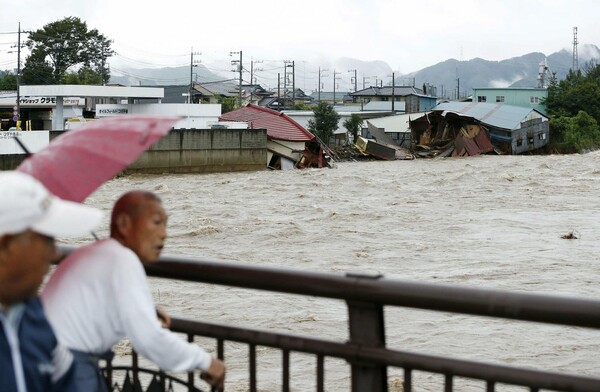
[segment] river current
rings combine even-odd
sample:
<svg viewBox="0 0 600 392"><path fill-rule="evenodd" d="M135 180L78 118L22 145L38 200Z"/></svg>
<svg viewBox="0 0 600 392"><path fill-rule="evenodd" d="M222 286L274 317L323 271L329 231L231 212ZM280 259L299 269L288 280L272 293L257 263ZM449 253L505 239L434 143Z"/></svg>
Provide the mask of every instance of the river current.
<svg viewBox="0 0 600 392"><path fill-rule="evenodd" d="M108 236L108 216L113 203L125 190L144 189L158 193L169 215L169 238L163 254L215 258L247 264L324 272L379 273L386 277L472 287L594 298L600 297L600 152L579 155L523 156L487 156L431 160L342 162L330 169L173 175L130 175L110 180L85 201L106 211L104 222L97 232L100 237ZM600 331L397 308L385 308L387 346L397 349L565 372L599 375ZM345 341L348 337L346 308L344 302L150 278L150 286L156 302L173 316ZM228 374L226 391L247 391L248 347L228 342L225 346ZM274 350L258 347L258 386L260 391L281 391L281 353ZM315 391L315 357L292 353L291 384L293 391ZM350 391L349 367L342 361L327 359L325 377L326 391ZM416 373L413 383L415 391L441 391L442 376ZM458 379L455 384L456 391L486 390L483 383ZM390 369L390 391L401 391L402 370ZM117 360L128 360L128 344L117 346ZM199 344L213 351L214 341L198 339ZM561 239L571 232L579 239ZM496 390L523 390L516 387Z"/></svg>

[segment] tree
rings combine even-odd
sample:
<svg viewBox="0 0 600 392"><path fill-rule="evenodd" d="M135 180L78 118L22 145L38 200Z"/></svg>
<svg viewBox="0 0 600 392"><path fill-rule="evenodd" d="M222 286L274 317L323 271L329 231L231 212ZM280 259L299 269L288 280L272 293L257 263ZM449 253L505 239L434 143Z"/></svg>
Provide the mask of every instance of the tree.
<svg viewBox="0 0 600 392"><path fill-rule="evenodd" d="M221 97L217 100L221 105L222 109L221 110L222 113L226 113L232 111L237 108L238 100L236 97Z"/></svg>
<svg viewBox="0 0 600 392"><path fill-rule="evenodd" d="M0 90L16 90L17 86L16 75L12 74L9 71L3 72L0 71Z"/></svg>
<svg viewBox="0 0 600 392"><path fill-rule="evenodd" d="M363 122L362 118L357 114L353 113L350 117L344 121L343 125L353 136L353 141L355 144L358 139L358 133L359 131L362 126Z"/></svg>
<svg viewBox="0 0 600 392"><path fill-rule="evenodd" d="M598 123L600 123L600 64L590 63L581 71L570 71L565 79L559 82L553 81L548 90L548 96L544 103L550 118L550 148L563 152L574 152L598 148L600 147L600 138L598 132Z"/></svg>
<svg viewBox="0 0 600 392"><path fill-rule="evenodd" d="M319 102L313 111L314 115L314 119L310 119L308 122L308 127L309 131L316 135L325 145L328 145L335 129L337 129L338 123L340 116L330 105L325 102Z"/></svg>
<svg viewBox="0 0 600 392"><path fill-rule="evenodd" d="M110 77L110 71L106 60L115 53L111 48L111 41L94 29L88 31L87 24L76 17L67 17L61 20L47 24L43 28L29 34L26 44L32 53L27 57L23 71L23 82L30 84L56 84L65 82L69 73L78 73L84 69L83 73L78 75L78 80L99 84L96 80L106 83ZM89 72L95 73L96 77L90 77Z"/></svg>
<svg viewBox="0 0 600 392"><path fill-rule="evenodd" d="M547 111L550 116L563 116L574 117L582 110L586 112L600 122L600 65L593 67L590 65L584 72L570 70L566 78L558 83L551 83L545 103Z"/></svg>
<svg viewBox="0 0 600 392"><path fill-rule="evenodd" d="M596 120L586 112L580 111L577 115L571 118L565 133L565 144L568 146L572 146L577 152L581 152L587 150L597 149L600 145L600 129Z"/></svg>
<svg viewBox="0 0 600 392"><path fill-rule="evenodd" d="M68 72L65 76L65 84L88 85L95 85L103 83L102 76L97 73L92 69L88 67L82 67L76 72Z"/></svg>
<svg viewBox="0 0 600 392"><path fill-rule="evenodd" d="M53 80L53 69L49 62L45 60L45 54L39 51L31 54L26 61L26 66L23 68L21 76L21 82L25 84L38 85L51 84Z"/></svg>

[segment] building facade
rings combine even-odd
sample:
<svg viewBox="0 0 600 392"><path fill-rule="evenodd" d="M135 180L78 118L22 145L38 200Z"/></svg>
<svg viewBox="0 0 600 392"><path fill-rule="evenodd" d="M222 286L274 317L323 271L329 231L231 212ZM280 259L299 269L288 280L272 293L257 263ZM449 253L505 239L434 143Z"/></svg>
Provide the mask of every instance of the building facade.
<svg viewBox="0 0 600 392"><path fill-rule="evenodd" d="M473 88L473 102L489 103L494 104L498 103L529 108L534 109L546 115L546 108L543 103L547 97L547 89L543 88L495 88L487 87L485 88Z"/></svg>

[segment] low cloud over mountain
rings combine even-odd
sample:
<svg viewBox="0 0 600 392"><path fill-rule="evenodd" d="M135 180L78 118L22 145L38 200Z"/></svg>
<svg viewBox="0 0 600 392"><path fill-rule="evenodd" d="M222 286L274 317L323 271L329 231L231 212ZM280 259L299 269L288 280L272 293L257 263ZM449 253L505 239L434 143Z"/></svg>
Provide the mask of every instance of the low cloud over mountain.
<svg viewBox="0 0 600 392"><path fill-rule="evenodd" d="M547 56L539 51L500 61L491 61L479 58L463 61L450 59L409 74L395 74L396 85L414 85L421 88L425 82L437 88L437 95L455 99L459 88L461 96L471 95L473 87L536 87L540 62L546 61L551 72L555 72L558 79L563 79L572 67L573 59L571 50L565 49ZM308 94L318 88L318 76L312 75L309 80L306 76L306 70L321 67L321 91L332 91L335 71L336 91L354 91L354 70L356 70L356 87L360 89L377 84L390 85L393 71L385 61L366 61L350 58L340 58L326 64L314 65L302 64L302 74L298 68L296 75L296 87L304 88ZM111 82L126 85L190 85L190 66L168 68L124 69L110 78ZM237 80L237 75L227 70L228 66L206 66L199 64L193 68L192 78L199 83L221 80ZM578 51L579 67L583 70L589 63L600 60L600 49L595 45L579 45ZM268 88L275 88L277 84L277 73L273 72L274 78L261 74L259 83ZM214 70L224 69L223 73Z"/></svg>

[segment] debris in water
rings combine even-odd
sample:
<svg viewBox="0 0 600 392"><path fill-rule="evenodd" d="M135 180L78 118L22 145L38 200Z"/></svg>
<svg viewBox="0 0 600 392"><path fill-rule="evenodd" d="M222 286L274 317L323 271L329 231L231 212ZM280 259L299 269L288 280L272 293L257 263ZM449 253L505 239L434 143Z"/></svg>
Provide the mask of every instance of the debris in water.
<svg viewBox="0 0 600 392"><path fill-rule="evenodd" d="M562 239L579 239L580 236L578 232L576 232L573 230L572 230L566 234L561 236Z"/></svg>

